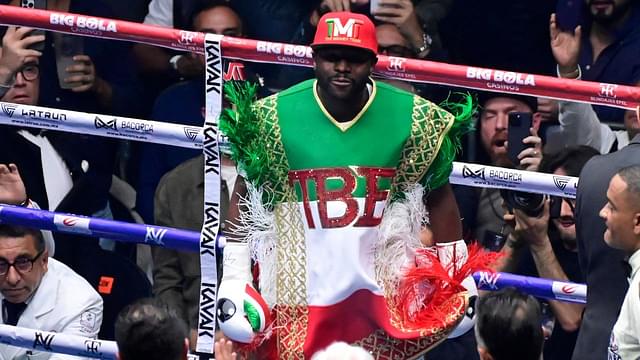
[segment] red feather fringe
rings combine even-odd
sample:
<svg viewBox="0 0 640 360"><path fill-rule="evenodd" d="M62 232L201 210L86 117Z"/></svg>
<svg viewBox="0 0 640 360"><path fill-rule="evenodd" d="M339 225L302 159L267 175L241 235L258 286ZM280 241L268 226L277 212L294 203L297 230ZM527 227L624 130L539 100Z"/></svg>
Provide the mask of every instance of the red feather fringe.
<svg viewBox="0 0 640 360"><path fill-rule="evenodd" d="M488 267L500 258L501 254L484 250L479 244L475 243L468 246L468 260L462 267L451 276L445 270L434 252L427 249L422 249L417 252L415 266L407 270L400 285L398 293L393 302L405 328L418 330L436 327L443 327L447 325L446 319L451 315L446 303L454 296L466 290L461 284L462 281L476 271L493 271Z"/></svg>

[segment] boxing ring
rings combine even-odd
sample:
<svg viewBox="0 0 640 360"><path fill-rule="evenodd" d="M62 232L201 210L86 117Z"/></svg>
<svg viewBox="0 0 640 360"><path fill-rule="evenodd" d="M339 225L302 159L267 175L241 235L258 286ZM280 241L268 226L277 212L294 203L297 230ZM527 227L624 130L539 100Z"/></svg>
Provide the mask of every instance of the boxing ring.
<svg viewBox="0 0 640 360"><path fill-rule="evenodd" d="M0 204L0 221L47 230L109 238L119 241L138 243L200 253L202 271L197 351L204 357L213 353L215 326L217 279L216 263L219 251L225 244L225 238L220 232L220 149L228 145L224 135L219 132L217 120L221 110L223 75L221 57L247 61L312 67L311 49L305 46L244 39L165 28L124 21L51 11L26 9L0 5L0 24L18 25L77 35L135 42L206 54L206 112L204 127L196 127L130 118L0 102L0 124L53 130L169 145L202 150L205 158L205 203L203 232L198 232L141 224L134 224ZM510 93L609 106L640 111L640 90L629 86L562 79L546 76L379 55L374 75L401 80L449 85L487 91ZM579 178L466 163L455 162L449 182L468 186L507 189L575 198ZM115 342L86 338L0 324L0 343L33 349L101 359L115 359L117 348ZM496 290L508 286L515 286L537 297L586 304L587 285L499 273L479 272L473 275L480 290Z"/></svg>

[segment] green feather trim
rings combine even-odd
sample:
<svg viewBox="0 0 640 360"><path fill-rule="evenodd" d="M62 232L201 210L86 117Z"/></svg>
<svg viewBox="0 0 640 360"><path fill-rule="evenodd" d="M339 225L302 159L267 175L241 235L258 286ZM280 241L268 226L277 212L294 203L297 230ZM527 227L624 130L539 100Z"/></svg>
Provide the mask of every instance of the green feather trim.
<svg viewBox="0 0 640 360"><path fill-rule="evenodd" d="M269 183L271 173L268 159L266 139L261 128L264 124L258 117L252 105L256 99L257 85L249 82L238 82L233 81L225 83L224 87L226 98L235 105L234 109L225 108L220 117L220 129L228 138L230 143L231 157L236 163L241 173L248 181L257 186L261 186Z"/></svg>
<svg viewBox="0 0 640 360"><path fill-rule="evenodd" d="M454 123L444 138L438 153L436 157L429 168L427 176L429 189L435 189L447 183L452 169L452 165L456 155L462 149L461 140L463 135L474 130L472 119L477 109L477 104L471 94L455 93L463 98L459 102L451 101L449 97L439 105L454 116Z"/></svg>

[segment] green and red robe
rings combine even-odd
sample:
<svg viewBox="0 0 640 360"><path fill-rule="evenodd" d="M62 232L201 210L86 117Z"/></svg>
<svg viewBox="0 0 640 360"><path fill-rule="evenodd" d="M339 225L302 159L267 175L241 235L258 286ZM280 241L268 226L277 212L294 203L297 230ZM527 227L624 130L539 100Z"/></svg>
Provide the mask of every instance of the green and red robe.
<svg viewBox="0 0 640 360"><path fill-rule="evenodd" d="M254 103L250 109L236 97L238 112L226 114L221 124L231 143L234 158L250 183L264 190L264 201L275 215L276 238L270 264L259 264L260 268L275 268L273 278L260 279L260 290L271 307L275 321L271 355L288 359L307 357L337 340L358 344L372 352L376 358L410 358L420 355L443 339L462 317L467 301L466 292L447 300L445 325L417 329L404 327L401 317L390 304L393 294L387 294L376 277L376 266L373 260L379 225L388 202L402 197L402 192L418 182L428 189L438 188L448 181L457 140L453 133L460 133L463 126L453 115L425 99L383 83L372 82L369 99L359 114L350 122L338 123L325 109L317 94L315 80L309 80Z"/></svg>

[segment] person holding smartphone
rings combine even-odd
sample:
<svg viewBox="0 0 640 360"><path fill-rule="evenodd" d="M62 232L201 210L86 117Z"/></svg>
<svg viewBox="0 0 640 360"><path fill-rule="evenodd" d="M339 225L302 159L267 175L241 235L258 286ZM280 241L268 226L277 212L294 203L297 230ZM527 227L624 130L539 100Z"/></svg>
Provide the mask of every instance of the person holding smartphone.
<svg viewBox="0 0 640 360"><path fill-rule="evenodd" d="M475 162L496 166L514 168L531 171L537 171L542 158L542 140L537 134L540 123L540 115L537 111L537 103L536 98L510 94L494 93L482 93L479 97L480 115L476 129L477 154ZM504 222L503 217L502 198L499 190L493 189L480 189L463 186L454 186L454 191L461 210L464 225L465 237L472 238L495 250L500 249L510 229L509 225ZM523 149L515 155L513 161L509 156L509 114L514 112L531 114L531 126L517 145L521 145ZM517 142L512 137L511 142Z"/></svg>

